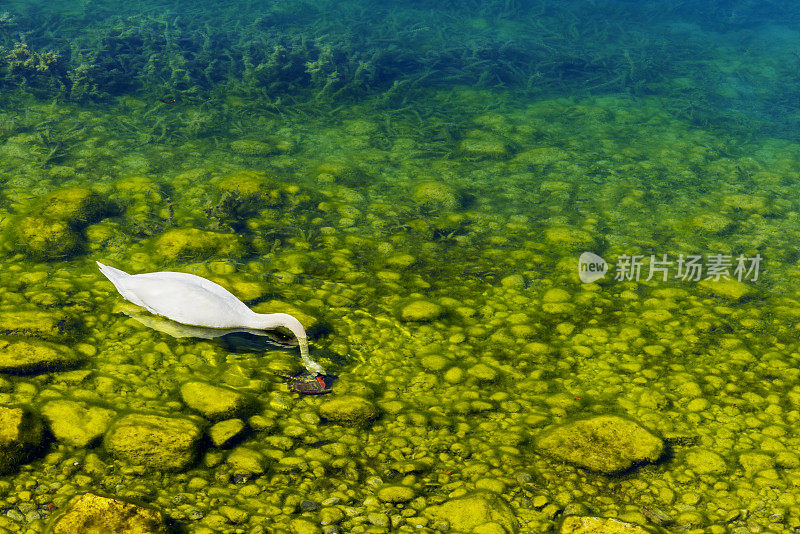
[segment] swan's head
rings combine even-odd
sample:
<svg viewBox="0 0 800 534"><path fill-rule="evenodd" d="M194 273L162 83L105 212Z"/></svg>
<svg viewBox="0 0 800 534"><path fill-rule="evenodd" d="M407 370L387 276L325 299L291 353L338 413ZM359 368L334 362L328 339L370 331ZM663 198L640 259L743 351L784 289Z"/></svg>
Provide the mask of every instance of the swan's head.
<svg viewBox="0 0 800 534"><path fill-rule="evenodd" d="M307 339L307 335L305 329L300 321L291 315L283 313L275 313L273 314L264 314L260 315L259 328L266 330L273 329L281 327L289 330L298 340Z"/></svg>

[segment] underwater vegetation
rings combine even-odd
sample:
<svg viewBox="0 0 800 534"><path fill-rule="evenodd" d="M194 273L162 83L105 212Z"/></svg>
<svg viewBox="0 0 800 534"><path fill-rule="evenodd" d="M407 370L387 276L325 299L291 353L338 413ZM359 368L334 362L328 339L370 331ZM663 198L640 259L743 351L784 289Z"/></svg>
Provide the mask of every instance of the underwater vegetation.
<svg viewBox="0 0 800 534"><path fill-rule="evenodd" d="M206 134L213 130L214 118L198 108L220 108L244 99L281 114L305 106L306 112L368 95L383 95L374 103L390 109L405 108L426 89L459 85L520 91L521 98L575 94L591 95L619 92L636 95L661 95L665 107L696 124L752 133L781 124L782 135L791 136L799 122L791 108L800 85L792 53L795 34L788 26L775 25L749 2L737 2L737 7L686 1L673 6L644 3L633 5L579 1L560 4L498 0L483 2L410 2L402 9L380 2L250 2L219 5L154 3L150 9L140 10L135 4L116 6L97 0L54 5L40 10L23 1L12 4L0 16L0 78L6 99L20 93L84 103L108 103L113 97L136 96L146 101L191 106L183 110L185 135ZM783 24L800 19L796 5L781 6ZM149 134L163 140L170 121L166 118ZM684 23L685 17L696 17L697 23ZM713 45L717 36L724 46Z"/></svg>
<svg viewBox="0 0 800 534"><path fill-rule="evenodd" d="M467 84L488 87L522 88L542 94L568 90L599 91L661 92L676 66L699 54L700 37L683 36L681 47L669 41L672 35L637 31L642 19L657 17L645 9L622 12L607 8L607 12L584 1L557 8L544 2L492 2L481 2L468 12L459 4L414 2L404 11L379 3L337 2L256 3L241 11L235 3L206 10L201 3L179 8L167 4L144 13L127 6L112 11L103 2L85 2L61 11L22 9L8 14L9 19L0 26L0 45L5 50L1 66L7 87L19 87L83 102L139 92L198 101L223 91L269 99L334 101L340 98L378 91L397 104L410 97L415 89L440 85ZM580 15L588 8L603 16L589 19Z"/></svg>

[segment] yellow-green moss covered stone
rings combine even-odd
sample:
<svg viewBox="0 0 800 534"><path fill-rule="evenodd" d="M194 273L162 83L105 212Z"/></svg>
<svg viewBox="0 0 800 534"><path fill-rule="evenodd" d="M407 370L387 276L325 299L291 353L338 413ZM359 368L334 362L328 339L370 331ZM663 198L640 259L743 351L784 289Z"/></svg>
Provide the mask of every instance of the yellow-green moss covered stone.
<svg viewBox="0 0 800 534"><path fill-rule="evenodd" d="M378 412L376 406L371 402L363 397L352 395L346 395L333 398L322 403L319 408L319 415L324 419L341 424L354 425L367 422L377 417Z"/></svg>
<svg viewBox="0 0 800 534"><path fill-rule="evenodd" d="M0 315L0 334L10 334L41 338L51 341L66 341L73 340L82 331L82 323L77 317L58 312L39 310L22 310L18 311L3 311Z"/></svg>
<svg viewBox="0 0 800 534"><path fill-rule="evenodd" d="M62 220L76 227L82 227L97 220L107 208L104 200L98 193L87 187L73 187L56 191L44 198L40 211L41 215L53 219Z"/></svg>
<svg viewBox="0 0 800 534"><path fill-rule="evenodd" d="M662 440L634 422L617 416L598 416L593 418L571 422L553 429L537 440L537 448L547 454L584 468L609 474L624 471L637 464L656 461L663 453L664 445Z"/></svg>
<svg viewBox="0 0 800 534"><path fill-rule="evenodd" d="M40 417L29 409L21 407L14 407L0 406L0 473L4 474L14 470L23 462L29 459L42 444L43 434L43 425Z"/></svg>
<svg viewBox="0 0 800 534"><path fill-rule="evenodd" d="M169 471L180 471L187 468L195 461L199 441L202 436L202 430L194 421L183 418L166 417L147 414L129 414L116 421L105 436L104 444L107 451L112 455L133 464Z"/></svg>
<svg viewBox="0 0 800 534"><path fill-rule="evenodd" d="M227 419L229 420L222 421L212 426L208 431L208 435L215 447L224 447L229 444L241 434L245 427L245 423L240 419Z"/></svg>
<svg viewBox="0 0 800 534"><path fill-rule="evenodd" d="M249 448L240 446L232 450L225 462L230 466L234 473L251 475L263 473L266 469L267 461L266 457L260 452Z"/></svg>
<svg viewBox="0 0 800 534"><path fill-rule="evenodd" d="M546 243L558 250L567 251L576 251L581 250L590 251L596 248L596 238L590 233L581 229L563 226L547 228L544 233Z"/></svg>
<svg viewBox="0 0 800 534"><path fill-rule="evenodd" d="M709 475L717 475L724 474L729 470L725 459L716 452L706 449L695 449L687 453L685 457L685 462L688 467L697 474Z"/></svg>
<svg viewBox="0 0 800 534"><path fill-rule="evenodd" d="M700 230L707 233L722 234L730 230L734 225L734 221L718 213L704 213L692 217L689 222L690 227L696 230Z"/></svg>
<svg viewBox="0 0 800 534"><path fill-rule="evenodd" d="M66 258L80 251L82 245L80 236L74 231L66 221L44 217L28 216L19 218L12 227L17 248L22 252L34 258L47 261Z"/></svg>
<svg viewBox="0 0 800 534"><path fill-rule="evenodd" d="M166 232L156 239L155 245L158 254L170 261L181 259L198 259L210 256L232 258L238 258L243 254L244 248L237 235L206 231L193 228L180 228Z"/></svg>
<svg viewBox="0 0 800 534"><path fill-rule="evenodd" d="M511 156L511 151L509 145L501 138L487 136L482 138L473 137L469 137L463 140L460 144L460 148L465 157L469 159L503 159Z"/></svg>
<svg viewBox="0 0 800 534"><path fill-rule="evenodd" d="M87 493L75 497L69 501L63 513L55 518L49 530L50 534L103 533L145 534L166 534L168 530L162 514L158 511L143 507L114 498L109 498Z"/></svg>
<svg viewBox="0 0 800 534"><path fill-rule="evenodd" d="M448 501L441 505L426 508L423 514L434 519L449 522L451 529L460 532L473 532L475 528L488 523L496 523L500 525L509 533L514 533L518 531L519 526L514 512L501 496L487 491L477 491L466 496Z"/></svg>
<svg viewBox="0 0 800 534"><path fill-rule="evenodd" d="M559 531L560 534L647 534L651 532L637 525L611 518L591 517L569 516L565 518Z"/></svg>
<svg viewBox="0 0 800 534"><path fill-rule="evenodd" d="M88 446L102 437L116 413L112 410L98 406L94 406L81 402L64 399L57 399L49 402L42 407L42 414L50 430L57 440L78 447Z"/></svg>
<svg viewBox="0 0 800 534"><path fill-rule="evenodd" d="M231 150L237 154L245 156L267 156L277 152L276 146L272 143L268 143L256 140L244 139L231 142Z"/></svg>
<svg viewBox="0 0 800 534"><path fill-rule="evenodd" d="M305 519L300 518L296 518L291 520L289 525L291 534L320 534L323 532L321 527L315 523Z"/></svg>
<svg viewBox="0 0 800 534"><path fill-rule="evenodd" d="M431 321L437 319L443 315L444 311L440 305L429 301L420 299L411 302L402 307L400 311L400 316L404 321L423 322Z"/></svg>
<svg viewBox="0 0 800 534"><path fill-rule="evenodd" d="M250 400L244 395L231 388L214 385L203 381L192 381L182 384L180 391L183 401L191 408L197 411L209 420L220 420L244 415L251 405Z"/></svg>
<svg viewBox="0 0 800 534"><path fill-rule="evenodd" d="M697 286L719 297L737 301L753 293L753 289L746 284L735 279L724 279L716 280L711 279L698 282Z"/></svg>
<svg viewBox="0 0 800 534"><path fill-rule="evenodd" d="M35 343L18 340L8 340L0 339L0 372L14 374L35 374L70 369L79 364L81 360L69 347L39 341Z"/></svg>
<svg viewBox="0 0 800 534"><path fill-rule="evenodd" d="M377 491L377 498L383 502L394 503L402 503L407 502L415 498L416 492L412 487L401 485L390 485L381 488Z"/></svg>
<svg viewBox="0 0 800 534"><path fill-rule="evenodd" d="M412 193L413 200L425 211L429 212L448 211L452 211L460 207L460 200L454 189L444 183L431 181L422 183L416 186Z"/></svg>

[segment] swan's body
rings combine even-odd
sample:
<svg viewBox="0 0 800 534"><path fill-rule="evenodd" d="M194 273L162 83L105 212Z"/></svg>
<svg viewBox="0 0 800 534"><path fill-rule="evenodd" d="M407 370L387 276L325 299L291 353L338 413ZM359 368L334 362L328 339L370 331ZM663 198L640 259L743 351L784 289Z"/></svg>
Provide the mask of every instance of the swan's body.
<svg viewBox="0 0 800 534"><path fill-rule="evenodd" d="M132 275L118 269L97 262L101 272L108 278L125 299L155 314L183 324L209 328L267 330L282 327L288 329L297 337L303 364L310 373L326 374L322 367L310 359L305 329L295 317L284 313L262 314L254 312L230 292L214 282L193 274L174 272L156 272Z"/></svg>

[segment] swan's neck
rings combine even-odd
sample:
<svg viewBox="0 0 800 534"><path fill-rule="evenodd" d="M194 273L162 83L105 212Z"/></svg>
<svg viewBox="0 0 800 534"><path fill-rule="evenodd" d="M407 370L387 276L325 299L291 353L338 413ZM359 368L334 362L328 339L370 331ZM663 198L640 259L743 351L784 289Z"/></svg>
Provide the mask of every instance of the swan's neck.
<svg viewBox="0 0 800 534"><path fill-rule="evenodd" d="M310 358L307 337L305 329L298 319L288 314L278 313L274 314L255 314L254 325L255 329L268 330L283 327L292 332L298 340L300 351L301 361L304 367L312 374L326 374L325 369Z"/></svg>

